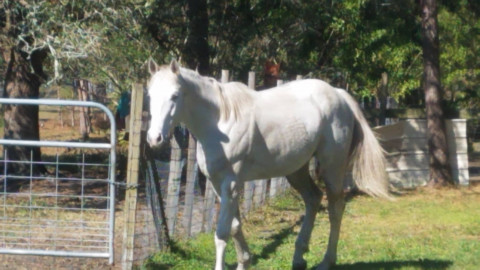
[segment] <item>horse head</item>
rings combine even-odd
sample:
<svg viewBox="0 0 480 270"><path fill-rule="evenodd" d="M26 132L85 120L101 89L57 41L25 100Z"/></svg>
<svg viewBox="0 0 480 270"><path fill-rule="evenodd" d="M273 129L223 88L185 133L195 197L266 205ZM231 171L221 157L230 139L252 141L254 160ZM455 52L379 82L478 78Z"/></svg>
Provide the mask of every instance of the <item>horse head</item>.
<svg viewBox="0 0 480 270"><path fill-rule="evenodd" d="M149 60L148 67L151 77L148 86L148 93L150 100L150 113L151 117L150 126L147 135L147 140L151 147L163 143L170 137L172 129L179 121L179 116L183 103L183 95L181 85L180 67L176 60L173 60L169 66L159 67L153 60Z"/></svg>

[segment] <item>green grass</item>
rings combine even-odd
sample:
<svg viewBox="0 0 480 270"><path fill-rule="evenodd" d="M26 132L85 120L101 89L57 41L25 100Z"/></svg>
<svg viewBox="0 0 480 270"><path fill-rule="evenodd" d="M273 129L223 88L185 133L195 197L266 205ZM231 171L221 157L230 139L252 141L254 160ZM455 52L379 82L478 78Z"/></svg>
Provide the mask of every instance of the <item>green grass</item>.
<svg viewBox="0 0 480 270"><path fill-rule="evenodd" d="M338 250L338 265L333 269L480 269L480 186L467 189L453 190L449 189L437 191L421 190L403 194L394 203L363 196L356 197L348 203L344 217ZM283 198L273 201L268 205L248 215L244 223L244 230L253 255L253 264L251 269L289 269L294 248L294 242L300 226L300 217L303 212L303 205L297 194L290 193ZM173 251L156 254L146 261L142 269L213 269L215 254L213 234L202 234L194 239L177 242ZM319 264L325 251L328 234L329 224L325 210L318 214L310 245L310 251L305 254L309 270ZM234 269L236 262L233 246L230 241L225 259L230 269Z"/></svg>

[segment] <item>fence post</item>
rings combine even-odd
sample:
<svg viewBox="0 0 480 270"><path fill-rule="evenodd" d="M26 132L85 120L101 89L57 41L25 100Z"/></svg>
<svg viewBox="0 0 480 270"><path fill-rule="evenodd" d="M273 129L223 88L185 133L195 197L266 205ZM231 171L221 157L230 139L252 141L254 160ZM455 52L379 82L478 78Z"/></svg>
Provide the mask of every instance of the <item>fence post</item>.
<svg viewBox="0 0 480 270"><path fill-rule="evenodd" d="M215 218L216 211L215 204L215 193L212 185L210 181L208 180L206 184L206 189L204 197L204 211L202 217L202 231L205 232L210 232L213 228L213 226Z"/></svg>
<svg viewBox="0 0 480 270"><path fill-rule="evenodd" d="M170 236L173 237L175 233L177 219L181 178L182 170L181 149L174 135L171 139L171 154L169 168L169 172L167 194L166 209L167 221L167 225L169 229Z"/></svg>
<svg viewBox="0 0 480 270"><path fill-rule="evenodd" d="M267 184L270 179L260 179L262 180L258 180L254 181L254 189L255 187L254 194L254 200L255 204L257 207L263 205L265 202L267 195Z"/></svg>
<svg viewBox="0 0 480 270"><path fill-rule="evenodd" d="M252 206L253 193L254 191L255 185L254 181L248 181L244 183L244 212L246 213L250 211ZM255 72L251 71L248 74L248 87L252 89L255 89Z"/></svg>
<svg viewBox="0 0 480 270"><path fill-rule="evenodd" d="M284 177L276 177L271 179L270 193L270 197L274 197L284 190L285 186L286 178ZM283 84L283 80L277 80L277 86L279 86Z"/></svg>
<svg viewBox="0 0 480 270"><path fill-rule="evenodd" d="M270 186L269 197L272 198L276 196L277 192L277 188L278 178L272 178L271 181Z"/></svg>
<svg viewBox="0 0 480 270"><path fill-rule="evenodd" d="M191 236L192 222L192 216L194 204L194 198L195 196L194 191L195 183L197 178L197 174L198 168L196 160L196 142L191 133L189 135L187 165L186 185L185 192L185 199L184 222L187 236Z"/></svg>
<svg viewBox="0 0 480 270"><path fill-rule="evenodd" d="M222 68L221 74L221 78L220 82L223 83L227 83L229 80L229 70L223 70Z"/></svg>
<svg viewBox="0 0 480 270"><path fill-rule="evenodd" d="M133 84L130 114L131 113L130 124L132 128L129 140L129 144L127 172L127 187L125 199L125 208L124 210L125 222L123 238L122 270L128 270L132 269L134 250L134 241L138 192L137 188L138 184L139 173L141 134L143 103L143 86L140 84Z"/></svg>

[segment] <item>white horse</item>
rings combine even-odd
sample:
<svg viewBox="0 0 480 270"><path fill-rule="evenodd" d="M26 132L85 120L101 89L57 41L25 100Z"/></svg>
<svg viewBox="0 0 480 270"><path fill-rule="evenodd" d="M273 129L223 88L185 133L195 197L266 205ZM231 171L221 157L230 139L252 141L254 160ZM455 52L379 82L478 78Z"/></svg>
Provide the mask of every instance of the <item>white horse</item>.
<svg viewBox="0 0 480 270"><path fill-rule="evenodd" d="M353 169L353 177L359 189L373 196L389 198L385 172L385 163L382 149L368 125L358 105L346 91L331 86L325 82L314 79L295 81L267 91L257 92L240 83L235 82L222 84L211 78L201 76L196 72L180 67L175 60L170 65L160 67L150 60L149 69L152 76L149 83L151 122L147 137L150 146L168 141L172 128L180 122L184 123L198 140L197 158L200 169L210 180L220 200L220 211L215 235L216 255L216 270L225 269L224 258L227 242L231 234L236 248L238 264L237 269L244 269L250 264L251 256L242 232L238 203L238 194L245 181L282 176L286 175L290 185L300 193L305 203L306 212L302 226L295 244L292 269L305 269L307 264L302 256L307 250L316 214L319 210L322 193L309 175L308 162L315 155L320 165L320 175L326 185L330 226L330 232L327 250L323 260L317 269L327 269L336 262L338 241L342 216L345 205L343 188L345 175L348 169Z"/></svg>

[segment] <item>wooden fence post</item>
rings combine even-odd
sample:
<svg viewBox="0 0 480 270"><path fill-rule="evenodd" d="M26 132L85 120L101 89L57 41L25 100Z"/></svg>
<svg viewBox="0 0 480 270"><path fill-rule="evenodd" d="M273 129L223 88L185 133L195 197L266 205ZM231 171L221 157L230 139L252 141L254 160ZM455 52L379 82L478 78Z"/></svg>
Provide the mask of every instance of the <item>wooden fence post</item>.
<svg viewBox="0 0 480 270"><path fill-rule="evenodd" d="M129 141L129 150L128 152L126 194L125 198L124 217L125 223L124 227L123 242L122 270L128 270L132 269L134 250L134 240L136 220L136 214L138 194L138 189L139 167L141 150L140 146L141 142L142 110L143 112L143 86L140 84L134 84L133 86L131 104L132 104L130 112L131 116L130 120L131 130Z"/></svg>
<svg viewBox="0 0 480 270"><path fill-rule="evenodd" d="M285 189L285 185L286 179L285 177L276 177L271 179L270 193L270 197L275 197ZM277 86L279 86L283 84L283 80L277 80Z"/></svg>
<svg viewBox="0 0 480 270"><path fill-rule="evenodd" d="M208 180L206 184L206 189L204 197L204 206L202 218L202 231L205 232L210 232L213 228L216 213L215 202L215 193L212 185L210 181Z"/></svg>
<svg viewBox="0 0 480 270"><path fill-rule="evenodd" d="M244 183L244 212L246 213L250 211L252 206L253 194L255 188L255 184L254 181L248 181ZM248 73L248 87L252 89L255 89L255 72L252 71Z"/></svg>
<svg viewBox="0 0 480 270"><path fill-rule="evenodd" d="M262 179L258 180L254 180L255 187L253 196L253 200L255 207L259 207L263 205L265 201L266 187L266 180Z"/></svg>
<svg viewBox="0 0 480 270"><path fill-rule="evenodd" d="M278 192L278 180L279 182L278 178L272 178L271 181L270 186L269 197L272 198L276 196Z"/></svg>
<svg viewBox="0 0 480 270"><path fill-rule="evenodd" d="M221 78L220 82L223 83L227 83L229 80L229 70L222 70L221 73Z"/></svg>
<svg viewBox="0 0 480 270"><path fill-rule="evenodd" d="M169 229L170 236L173 237L175 233L177 219L181 179L182 169L181 150L179 145L176 140L175 136L172 136L171 141L171 154L169 168L168 186L167 190L166 207L167 225Z"/></svg>
<svg viewBox="0 0 480 270"><path fill-rule="evenodd" d="M185 193L185 206L183 218L183 222L185 226L187 237L191 236L192 222L192 216L194 204L194 198L195 196L194 191L195 183L197 178L198 166L196 160L196 142L191 133L189 134L187 166L186 184Z"/></svg>
<svg viewBox="0 0 480 270"><path fill-rule="evenodd" d="M252 182L253 186L253 201L255 206L258 207L264 204L265 200L266 200L267 188L267 183L268 179L259 179L261 180L256 180ZM254 77L251 81L249 78L249 84L252 83L252 85L249 85L250 88L255 89L255 79Z"/></svg>

